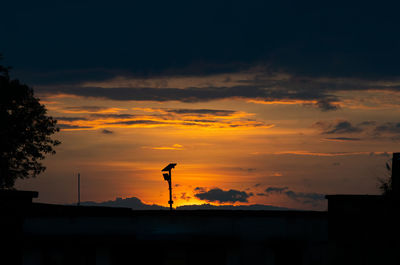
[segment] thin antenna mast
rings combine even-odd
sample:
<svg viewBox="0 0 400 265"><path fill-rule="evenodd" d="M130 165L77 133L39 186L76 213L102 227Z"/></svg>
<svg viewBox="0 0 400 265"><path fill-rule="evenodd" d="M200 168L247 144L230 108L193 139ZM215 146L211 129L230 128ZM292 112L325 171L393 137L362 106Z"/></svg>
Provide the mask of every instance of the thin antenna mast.
<svg viewBox="0 0 400 265"><path fill-rule="evenodd" d="M80 173L78 173L78 201L77 206L80 206Z"/></svg>

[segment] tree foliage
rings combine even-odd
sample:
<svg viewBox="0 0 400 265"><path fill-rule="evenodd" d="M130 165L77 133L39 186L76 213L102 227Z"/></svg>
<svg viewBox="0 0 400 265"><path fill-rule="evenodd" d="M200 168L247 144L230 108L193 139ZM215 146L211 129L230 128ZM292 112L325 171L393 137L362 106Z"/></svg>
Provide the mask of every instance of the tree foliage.
<svg viewBox="0 0 400 265"><path fill-rule="evenodd" d="M44 105L40 104L39 99L34 96L33 89L17 80L12 80L9 75L9 68L0 65L0 120L1 124L0 129L0 188L13 188L15 181L19 178L23 179L33 177L35 177L47 168L41 163L46 154L55 154L54 146L60 144L60 142L51 138L52 135L59 130L56 125L56 121L51 117L46 115L47 111Z"/></svg>
<svg viewBox="0 0 400 265"><path fill-rule="evenodd" d="M388 163L386 163L386 169L387 171L385 175L387 175L386 176L382 178L378 178L378 182L379 182L378 186L383 196L391 196L392 194L392 184L391 169L391 165Z"/></svg>

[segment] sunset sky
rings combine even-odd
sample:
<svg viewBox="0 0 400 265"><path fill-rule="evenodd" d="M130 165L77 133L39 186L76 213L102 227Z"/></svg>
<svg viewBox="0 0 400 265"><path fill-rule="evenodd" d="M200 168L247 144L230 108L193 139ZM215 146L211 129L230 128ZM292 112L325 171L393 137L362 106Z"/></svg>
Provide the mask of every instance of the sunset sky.
<svg viewBox="0 0 400 265"><path fill-rule="evenodd" d="M82 1L8 1L0 18L0 52L5 57L1 64L13 66L11 76L33 87L50 115L57 119L61 132L53 136L63 143L56 148L57 154L44 160L47 171L35 179L17 181L17 188L40 191L38 201L53 203L76 203L76 173L81 173L81 200L100 202L117 198L136 197L145 203L168 206L168 184L162 179L161 169L171 162L178 163L172 174L175 206L204 203L245 205L262 204L301 209L325 210L324 194L379 194L377 178L387 176L385 163L390 160L392 152L400 151L400 43L398 7L390 2L342 1L182 1Z"/></svg>

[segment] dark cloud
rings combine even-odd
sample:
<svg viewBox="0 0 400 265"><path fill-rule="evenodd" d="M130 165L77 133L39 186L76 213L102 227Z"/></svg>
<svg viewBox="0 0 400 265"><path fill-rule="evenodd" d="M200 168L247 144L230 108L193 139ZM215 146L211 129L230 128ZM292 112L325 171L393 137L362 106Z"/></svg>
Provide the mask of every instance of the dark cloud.
<svg viewBox="0 0 400 265"><path fill-rule="evenodd" d="M265 192L268 193L281 193L288 189L288 187L267 187L269 188L265 189Z"/></svg>
<svg viewBox="0 0 400 265"><path fill-rule="evenodd" d="M65 124L57 124L57 125L61 130L64 129L90 129L94 127L86 126L73 125Z"/></svg>
<svg viewBox="0 0 400 265"><path fill-rule="evenodd" d="M378 134L384 133L395 134L399 134L400 132L400 123L387 122L382 125L376 126L374 132Z"/></svg>
<svg viewBox="0 0 400 265"><path fill-rule="evenodd" d="M381 139L386 138L394 140L397 140L392 136L396 136L400 135L400 122L391 122L379 123L375 121L364 121L354 126L350 121L344 120L338 120L334 121L319 121L311 125L321 131L321 134L350 134L359 133L366 137L362 138L356 137L333 137L325 138L326 140L335 141L359 141L363 139Z"/></svg>
<svg viewBox="0 0 400 265"><path fill-rule="evenodd" d="M319 99L317 103L316 104L317 107L323 111L330 111L337 110L339 107L339 105L333 104L332 101L338 101L338 100L334 98L330 98L329 97L325 98Z"/></svg>
<svg viewBox="0 0 400 265"><path fill-rule="evenodd" d="M311 193L296 192L289 190L287 191L285 191L285 196L286 195L290 198L296 201L301 202L305 204L314 204L319 201L325 200L325 194Z"/></svg>
<svg viewBox="0 0 400 265"><path fill-rule="evenodd" d="M358 126L373 126L377 124L377 122L375 121L364 121L360 123L359 122Z"/></svg>
<svg viewBox="0 0 400 265"><path fill-rule="evenodd" d="M95 106L68 106L70 107L65 107L65 110L71 112L75 112L90 113L102 111L106 111L111 109L109 107Z"/></svg>
<svg viewBox="0 0 400 265"><path fill-rule="evenodd" d="M196 123L202 122L203 123L214 123L218 122L218 120L202 119L185 119L189 125L192 124L192 125Z"/></svg>
<svg viewBox="0 0 400 265"><path fill-rule="evenodd" d="M197 187L193 190L196 192L202 193L206 192L207 189L204 187Z"/></svg>
<svg viewBox="0 0 400 265"><path fill-rule="evenodd" d="M83 77L71 69L79 69L92 78L102 79L112 74L112 68L142 76L179 72L189 75L202 75L210 73L237 71L255 64L265 64L274 69L282 69L298 75L321 76L355 76L373 78L398 76L400 53L397 46L400 37L396 33L400 25L397 17L398 3L394 1L385 1L377 3L373 1L307 1L307 3L295 1L250 1L245 3L241 1L217 1L187 2L143 1L139 2L117 1L111 5L106 1L60 1L56 2L44 1L39 6L27 1L7 1L2 9L10 11L2 16L3 39L0 48L14 63L27 72L26 76L38 81L47 72L47 79L66 81ZM21 50L19 44L27 39L35 39L28 46ZM173 41L159 41L168 39Z"/></svg>
<svg viewBox="0 0 400 265"><path fill-rule="evenodd" d="M181 194L180 198L187 201L191 199L191 197L186 195L186 193L181 193Z"/></svg>
<svg viewBox="0 0 400 265"><path fill-rule="evenodd" d="M239 202L248 202L248 198L252 196L254 195L252 193L248 193L244 191L233 190L233 189L227 191L221 190L223 189L216 188L206 191L202 191L196 190L197 188L194 190L198 191L194 196L199 199L211 202L227 203L228 202L232 203Z"/></svg>
<svg viewBox="0 0 400 265"><path fill-rule="evenodd" d="M114 132L110 130L104 129L101 131L101 133L106 134L113 134Z"/></svg>
<svg viewBox="0 0 400 265"><path fill-rule="evenodd" d="M267 196L270 194L282 194L295 201L300 202L304 204L311 204L315 206L316 205L326 199L324 194L314 193L312 193L296 192L292 190L289 190L288 187L270 187L265 190L265 195Z"/></svg>
<svg viewBox="0 0 400 265"><path fill-rule="evenodd" d="M212 115L225 116L229 116L235 113L237 112L235 111L229 110L225 110L205 109L164 109L166 112L178 114L187 114L206 115Z"/></svg>
<svg viewBox="0 0 400 265"><path fill-rule="evenodd" d="M9 11L0 18L1 35L0 50L5 56L5 63L14 66L13 74L34 87L42 93L64 93L89 97L99 97L117 100L138 100L198 102L229 98L258 99L263 101L286 100L307 100L323 111L336 110L341 99L333 95L336 91L351 90L400 90L399 86L371 85L366 80L398 80L400 71L400 50L398 46L400 35L396 33L400 25L397 14L400 4L394 1L375 2L371 1L310 1L306 3L297 1L214 1L208 0L200 2L128 1L118 0L111 5L106 0L90 1L44 1L40 5L25 1L6 1L2 8ZM232 87L212 85L204 88L189 87L185 89L160 87L136 88L104 88L81 86L86 81L105 81L116 77L139 78L197 76L201 77L222 73L252 72L259 68L265 74L250 80L245 78ZM287 73L291 78L283 80L264 78L275 73ZM20 44L27 40L34 40L22 49ZM228 76L226 82L232 82Z"/></svg>
<svg viewBox="0 0 400 265"><path fill-rule="evenodd" d="M54 117L54 119L56 119L58 121L78 121L87 120L87 118L81 117Z"/></svg>
<svg viewBox="0 0 400 265"><path fill-rule="evenodd" d="M81 87L77 86L65 87L60 87L38 88L37 91L42 94L69 94L86 97L94 97L115 100L157 101L162 102L175 100L188 103L203 102L214 100L234 98L251 99L261 100L267 102L274 101L289 100L317 101L316 106L326 110L335 109L334 102L339 100L334 97L326 94L324 90L301 88L284 87L276 88L277 85L275 81L270 84L265 83L258 85L253 84L228 87L219 87L215 86L205 87L189 87L184 89L178 88L132 87L117 87L113 88L93 87ZM77 109L73 107L75 111L82 109L88 111L96 111L95 107ZM223 111L224 115L230 113ZM324 104L318 104L323 100ZM333 106L328 107L329 104Z"/></svg>
<svg viewBox="0 0 400 265"><path fill-rule="evenodd" d="M336 120L338 121L330 122L321 121L314 123L314 125L312 126L319 128L322 132L320 133L325 134L337 134L358 133L363 131L363 129L362 128L355 126L352 125L349 121L345 120Z"/></svg>
<svg viewBox="0 0 400 265"><path fill-rule="evenodd" d="M312 105L324 111L335 110L339 108L340 98L332 94L337 91L358 90L400 90L400 86L385 86L361 80L357 81L350 79L315 79L308 77L298 77L294 76L284 77L280 77L275 74L261 74L235 81L231 86L213 85L197 87L195 86L190 86L183 88L176 88L165 86L151 87L153 86L143 87L138 86L122 87L90 87L77 84L73 86L38 86L37 91L41 94L70 94L79 96L90 97L105 98L115 100L159 101L160 102L177 100L183 102L203 102L222 99L237 98L267 102L278 101L297 101L306 105ZM165 111L176 112L181 114L190 113L193 110L182 109L168 109ZM208 110L199 110L198 113L207 114ZM230 114L229 111L223 110L219 114Z"/></svg>
<svg viewBox="0 0 400 265"><path fill-rule="evenodd" d="M256 171L257 170L256 168L252 168L238 167L224 167L224 169L231 170L239 171L243 171L248 173L252 173Z"/></svg>
<svg viewBox="0 0 400 265"><path fill-rule="evenodd" d="M92 118L99 119L108 119L112 118L117 119L128 119L133 118L136 116L132 114L101 114L95 113L97 114L92 114L88 115Z"/></svg>
<svg viewBox="0 0 400 265"><path fill-rule="evenodd" d="M362 130L362 129L355 127L349 122L347 121L339 121L334 125L332 129L324 132L322 133L329 134L337 134L348 133L352 133L361 132Z"/></svg>
<svg viewBox="0 0 400 265"><path fill-rule="evenodd" d="M150 120L128 120L128 121L110 122L105 124L109 124L118 125L116 124L127 125L144 124L152 125L169 124L166 122Z"/></svg>
<svg viewBox="0 0 400 265"><path fill-rule="evenodd" d="M341 137L335 137L333 138L325 138L326 140L339 141L360 141L361 139L362 138L357 138Z"/></svg>
<svg viewBox="0 0 400 265"><path fill-rule="evenodd" d="M285 101L298 101L299 104L307 105L311 105L325 111L335 110L339 108L340 98L331 94L333 92L351 90L366 90L370 89L381 90L400 90L399 86L385 86L374 84L364 81L355 82L354 80L329 79L323 80L309 78L289 77L282 78L274 74L260 74L253 77L235 81L236 83L230 86L212 85L199 87L189 86L184 88L162 87L139 87L135 86L127 87L90 87L77 84L73 86L40 86L36 89L41 95L54 94L68 94L86 97L93 97L124 101L128 100L145 101L157 101L162 102L167 101L196 102L205 102L214 100L238 98L248 100L256 100L260 102ZM193 110L187 109L164 109L168 112L182 114L188 114L193 113ZM216 110L201 109L194 113L201 114L213 114ZM216 114L223 115L228 115L233 113L230 111L222 110Z"/></svg>

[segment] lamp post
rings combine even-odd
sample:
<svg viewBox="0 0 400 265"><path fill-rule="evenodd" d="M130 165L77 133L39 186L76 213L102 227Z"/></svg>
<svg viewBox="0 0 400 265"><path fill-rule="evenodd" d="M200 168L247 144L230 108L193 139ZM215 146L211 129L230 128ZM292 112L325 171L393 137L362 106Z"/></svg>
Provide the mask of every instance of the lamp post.
<svg viewBox="0 0 400 265"><path fill-rule="evenodd" d="M163 169L162 168L162 172L169 172L167 173L163 173L164 180L168 181L169 187L169 199L168 203L170 204L170 209L172 212L172 206L173 202L172 197L172 192L171 175L171 170L176 167L176 163L171 163L168 165Z"/></svg>

